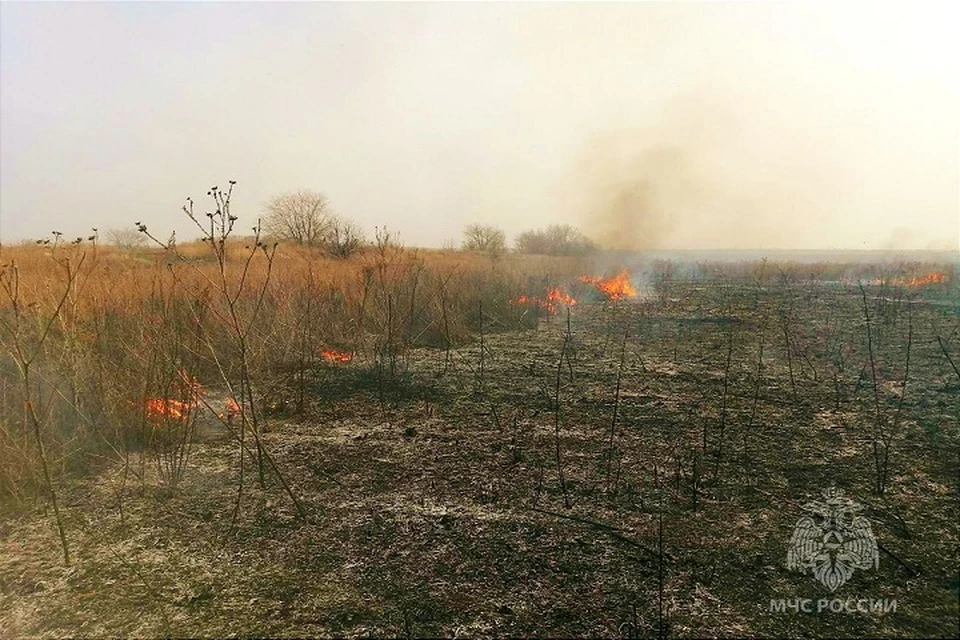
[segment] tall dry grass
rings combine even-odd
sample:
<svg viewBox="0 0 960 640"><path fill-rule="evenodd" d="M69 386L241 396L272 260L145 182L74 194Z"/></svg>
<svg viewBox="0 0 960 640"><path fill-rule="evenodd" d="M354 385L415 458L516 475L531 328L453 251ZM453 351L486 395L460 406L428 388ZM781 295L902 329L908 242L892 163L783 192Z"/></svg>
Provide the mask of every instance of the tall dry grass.
<svg viewBox="0 0 960 640"><path fill-rule="evenodd" d="M217 204L222 226L198 243L122 250L98 244L97 239L0 248L0 507L21 505L44 496L55 511L66 562L70 560L56 488L66 474L81 472L103 459L124 465L119 505L129 476L143 483L154 480L174 490L187 472L198 415L219 418L240 446L239 482L234 518L240 507L246 465L255 463L260 485L272 473L301 512L298 500L260 438L262 416L272 405L272 389L293 389L292 411L303 411L311 393L325 393L308 383L329 352L336 352L375 377L381 387L404 381L411 349L449 350L492 331L535 327L539 310L510 302L567 286L577 296L577 276L594 273L609 257L555 257L406 248L384 229L377 230L374 243L346 259L331 258L315 248L262 243L259 236L235 238L228 196ZM788 305L779 316L787 353L803 356L807 339L792 323L794 299L814 304L804 284L812 281L878 282L876 338L879 342L910 281L932 267L921 263L882 267L828 264L718 263L687 264L636 259L638 272L647 274L662 305L672 305L672 283L693 282L784 288ZM956 265L938 265L948 283L957 281ZM215 391L227 404L209 401L204 391Z"/></svg>
<svg viewBox="0 0 960 640"><path fill-rule="evenodd" d="M210 242L185 243L173 249L147 248L123 250L93 242L0 247L2 268L18 275L17 299L0 300L0 503L23 503L45 491L24 405L27 401L12 354L14 335L37 352L30 391L43 419L41 437L55 477L82 470L98 459L138 457L141 478L152 462L174 480L183 473L170 451L170 418L150 415L150 399L173 399L185 375L208 388L239 388L244 369L229 305L225 304L222 288L230 294L246 335L245 357L257 391L277 380L293 380L302 410L306 373L321 363L323 350L351 353L379 376L389 378L402 375L405 354L415 348L450 349L471 340L482 319L485 332L532 326L531 315L508 301L570 280L590 269L582 259L511 255L494 258L480 253L405 248L383 231L372 246L343 261L309 248L282 244L271 254L250 238L228 238L223 247L223 268ZM40 340L43 318L52 318L48 333ZM14 304L19 315L14 329Z"/></svg>

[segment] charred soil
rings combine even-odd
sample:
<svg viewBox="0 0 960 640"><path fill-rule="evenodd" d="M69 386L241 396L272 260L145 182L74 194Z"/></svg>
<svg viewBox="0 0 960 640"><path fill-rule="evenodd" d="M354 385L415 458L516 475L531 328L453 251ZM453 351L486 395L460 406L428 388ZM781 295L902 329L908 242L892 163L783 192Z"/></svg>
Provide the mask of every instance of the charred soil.
<svg viewBox="0 0 960 640"><path fill-rule="evenodd" d="M957 300L922 294L894 298L848 285L806 281L773 286L686 283L637 299L577 303L524 332L491 333L456 351L410 350L389 365L362 356L310 370L307 399L298 413L278 390L263 440L306 511L301 517L270 474L261 487L252 466L234 524L239 446L215 427L203 428L178 491L160 491L148 464L120 492L122 467L113 460L60 486L65 522L76 560L65 568L44 502L0 518L0 636L519 636L956 637L958 626L958 454L960 450L960 379L945 354L960 362ZM857 571L833 593L808 573L784 567L793 529L806 503L835 486L862 506L879 544L879 567ZM770 601L795 598L897 600L887 613L772 611Z"/></svg>

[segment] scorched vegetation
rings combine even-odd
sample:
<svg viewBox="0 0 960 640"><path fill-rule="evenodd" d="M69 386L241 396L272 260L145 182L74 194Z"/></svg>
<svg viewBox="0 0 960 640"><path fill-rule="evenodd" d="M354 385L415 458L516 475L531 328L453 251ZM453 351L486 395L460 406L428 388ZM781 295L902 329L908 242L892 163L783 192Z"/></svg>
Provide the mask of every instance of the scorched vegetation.
<svg viewBox="0 0 960 640"><path fill-rule="evenodd" d="M956 264L688 263L599 254L580 257L421 250L404 247L385 229L347 258L329 257L309 245L275 246L230 213L231 187L211 190L210 214L186 206L203 239L183 246L157 241L152 228L137 224L151 246L106 247L96 239L3 248L0 257L0 622L6 634L21 635L624 636L953 636L957 628L957 461L960 450L960 302ZM784 568L791 532L803 504L832 485L863 505L879 544L880 567L857 572L833 595L810 576ZM899 608L882 616L771 613L772 598L896 598Z"/></svg>

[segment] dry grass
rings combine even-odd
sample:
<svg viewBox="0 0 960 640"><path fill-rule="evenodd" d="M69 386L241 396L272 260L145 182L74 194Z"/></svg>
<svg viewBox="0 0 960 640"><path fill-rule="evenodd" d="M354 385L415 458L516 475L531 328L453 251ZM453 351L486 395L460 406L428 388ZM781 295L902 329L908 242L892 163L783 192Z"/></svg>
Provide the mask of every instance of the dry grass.
<svg viewBox="0 0 960 640"><path fill-rule="evenodd" d="M960 299L956 264L651 263L625 255L567 258L409 249L379 234L375 244L343 261L297 246L262 246L256 237L124 251L92 244L0 248L0 506L15 517L0 520L0 607L15 633L171 635L450 635L462 632L567 635L810 635L803 621L758 614L755 593L795 593L811 584L776 572L777 538L791 522L778 510L838 479L866 495L890 545L884 574L864 573L859 586L887 594L925 570L914 618L833 620L820 630L833 635L942 634L956 587L944 549L956 543L948 462L957 452L957 388L947 354L958 352ZM625 268L642 295L638 299L607 301L584 276L615 276ZM549 316L551 305L514 303L524 297L538 301L555 288L577 300L570 315ZM74 565L65 569L51 564L58 536L66 562L70 543ZM668 555L657 552L660 516L666 520ZM56 528L36 507L55 510ZM116 608L98 596L116 590ZM731 569L740 561L753 563L746 573Z"/></svg>
<svg viewBox="0 0 960 640"><path fill-rule="evenodd" d="M45 407L44 437L58 466L57 474L89 465L89 455L119 454L144 445L144 432L151 430L143 411L150 397L164 397L183 370L206 386L222 387L241 376L235 323L243 325L256 387L268 405L272 388L318 364L324 349L345 351L378 363L386 384L402 375L404 354L413 347L428 346L450 349L469 340L479 325L481 305L487 332L528 326L532 319L508 303L509 299L570 279L587 268L582 260L513 255L493 259L481 253L408 249L387 240L346 260L330 258L313 249L281 244L273 255L257 249L255 239L227 239L222 266L209 242L184 244L172 251L159 248L123 250L91 244L0 247L5 279L17 285L0 303L0 317L5 320L0 373L0 494L3 500L22 501L35 492L38 479L31 470L33 453L20 407L26 400L17 388L18 373L10 356L14 334L34 355L37 401ZM49 333L40 331L50 321Z"/></svg>
<svg viewBox="0 0 960 640"><path fill-rule="evenodd" d="M347 364L317 362L308 369L304 411L270 413L262 436L307 508L301 517L273 482L251 486L235 525L231 525L239 452L224 432L209 429L180 488L167 492L150 466L120 499L123 466L111 461L95 474L63 483L68 526L78 562L68 570L56 563L56 534L38 509L0 521L0 622L15 635L428 637L453 635L641 637L951 637L957 621L955 462L959 444L960 382L939 350L938 336L957 353L957 286L931 286L916 290L867 285L882 412L895 416L903 390L905 337L912 326L914 348L902 419L894 435L892 485L881 495L874 490L873 423L875 417L859 293L855 285L808 281L786 269L757 279L754 266L731 265L727 271L665 282L642 298L610 304L589 298L587 284L568 287L581 300L571 311L569 339L563 314L525 330L489 333L454 350L409 347L398 357L398 381L381 387L377 335ZM802 505L831 483L844 487L865 509L883 549L879 568L857 571L836 597L897 598L900 608L890 615L773 614L770 599L832 596L808 574L786 571L783 558ZM278 375L276 397L297 392L298 377ZM562 448L567 497L555 469L555 442ZM562 349L570 355L557 379L557 362ZM660 516L665 554L658 554ZM477 384L484 357L484 385Z"/></svg>

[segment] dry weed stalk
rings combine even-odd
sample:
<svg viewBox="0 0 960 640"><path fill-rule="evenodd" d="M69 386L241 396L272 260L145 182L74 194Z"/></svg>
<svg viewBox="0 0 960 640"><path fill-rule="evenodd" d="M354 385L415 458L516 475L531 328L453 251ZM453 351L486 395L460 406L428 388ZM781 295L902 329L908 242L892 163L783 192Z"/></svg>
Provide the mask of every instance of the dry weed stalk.
<svg viewBox="0 0 960 640"><path fill-rule="evenodd" d="M607 446L604 476L605 486L606 492L610 493L609 479L614 451L614 445L615 431L619 410L622 378L625 362L626 347L629 335L629 331L624 331L624 335L621 347L621 351L617 373L614 396L614 406L611 421Z"/></svg>
<svg viewBox="0 0 960 640"><path fill-rule="evenodd" d="M889 456L892 438L892 434L885 424L885 417L881 408L879 385L874 347L871 318L867 304L867 298L865 289L861 281L858 285L861 293L866 335L875 413L874 429L872 445L875 467L875 491L881 496L887 488ZM909 343L907 349L907 358L909 364ZM912 340L912 326L911 328L911 342Z"/></svg>
<svg viewBox="0 0 960 640"><path fill-rule="evenodd" d="M275 261L277 245L267 246L262 241L259 221L253 229L253 241L246 246L239 272L234 278L228 253L228 241L233 233L238 218L231 214L230 206L235 181L230 181L226 191L214 186L208 193L215 205L215 211L205 213L208 222L203 223L195 212L193 199L188 199L182 210L201 232L203 241L213 250L216 266L214 278L197 269L207 287L193 290L193 300L205 299L208 291L215 293L210 310L228 330L236 351L237 385L224 367L225 358L214 337L203 329L203 342L211 359L215 364L230 397L239 404L240 430L237 438L240 444L239 478L237 494L230 525L235 525L242 500L245 476L246 437L248 432L254 439L258 477L261 487L265 486L266 465L270 468L300 515L305 516L305 510L262 443L259 401L255 388L252 361L252 340L268 289ZM193 265L178 249L174 243L162 243L149 233L147 226L137 222L139 230L183 262ZM258 255L265 261L265 270L259 283L252 282L251 266ZM195 307L191 307L198 322L200 318ZM184 287L188 286L184 280L178 280Z"/></svg>
<svg viewBox="0 0 960 640"><path fill-rule="evenodd" d="M561 377L564 360L567 356L567 349L572 337L570 333L569 322L565 333L557 366L555 382L554 407L554 445L555 463L557 470L558 478L564 501L565 507L569 509L572 505L568 494L566 480L564 474L562 461L560 435L561 427L560 412L560 399Z"/></svg>
<svg viewBox="0 0 960 640"><path fill-rule="evenodd" d="M56 488L53 479L44 441L45 419L38 410L35 384L33 379L34 367L41 355L54 323L59 319L70 296L85 258L83 253L75 265L69 258L56 261L64 273L63 292L51 312L44 314L38 302L25 302L21 288L21 276L19 267L14 263L5 264L0 269L0 288L10 306L10 317L0 316L0 323L4 331L4 345L16 366L22 388L25 415L32 433L45 486L54 514L65 565L70 565L70 553Z"/></svg>

